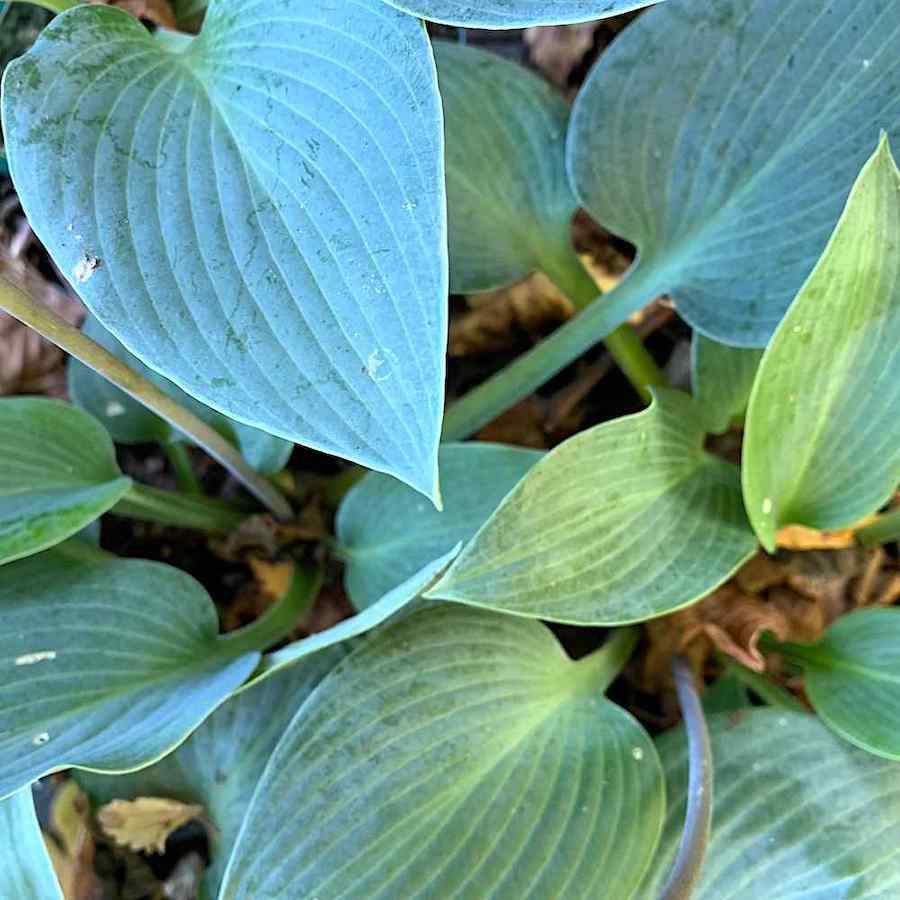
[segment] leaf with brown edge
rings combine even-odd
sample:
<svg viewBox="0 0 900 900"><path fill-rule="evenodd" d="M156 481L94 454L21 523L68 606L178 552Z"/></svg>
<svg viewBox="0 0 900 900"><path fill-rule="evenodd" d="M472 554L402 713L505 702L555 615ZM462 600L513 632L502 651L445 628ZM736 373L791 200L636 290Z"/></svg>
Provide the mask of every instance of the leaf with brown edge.
<svg viewBox="0 0 900 900"><path fill-rule="evenodd" d="M104 832L118 844L140 852L164 853L168 836L188 822L202 815L204 807L163 798L139 797L132 801L113 800L98 811L97 818Z"/></svg>

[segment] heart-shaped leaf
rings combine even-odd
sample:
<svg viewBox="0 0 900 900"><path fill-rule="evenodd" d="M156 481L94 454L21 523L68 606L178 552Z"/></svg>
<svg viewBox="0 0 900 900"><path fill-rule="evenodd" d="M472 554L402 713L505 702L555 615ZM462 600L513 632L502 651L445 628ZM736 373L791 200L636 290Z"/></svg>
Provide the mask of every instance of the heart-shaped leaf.
<svg viewBox="0 0 900 900"><path fill-rule="evenodd" d="M662 615L699 599L719 585L755 552L757 544L743 509L737 468L703 451L702 418L690 397L664 388L647 411L597 426L564 442L538 463L507 497L428 595L542 619L580 624L623 624Z"/></svg>
<svg viewBox="0 0 900 900"><path fill-rule="evenodd" d="M284 667L291 666L313 653L365 634L391 620L399 619L415 609L414 605L442 574L461 549L458 544L448 552L425 565L408 579L357 614L327 629L290 644L265 656L251 684L270 676Z"/></svg>
<svg viewBox="0 0 900 900"><path fill-rule="evenodd" d="M764 546L773 550L777 529L792 523L825 530L850 526L885 503L900 480L900 275L900 176L885 139L879 149L863 169L828 248L788 312L763 357L747 414L743 472L744 492L750 518Z"/></svg>
<svg viewBox="0 0 900 900"><path fill-rule="evenodd" d="M804 668L806 693L817 712L835 732L863 749L890 759L900 760L900 609L864 609L841 617L831 625L822 639L813 645L784 644L777 647Z"/></svg>
<svg viewBox="0 0 900 900"><path fill-rule="evenodd" d="M106 426L114 441L125 444L152 442L165 443L184 439L183 435L140 403L76 359L72 358L67 363L67 383L70 396L73 402L93 415ZM261 473L270 474L280 471L288 461L294 445L258 429L238 423L195 400L172 383L146 366L93 318L89 318L82 331L133 369L155 384L237 446L247 461Z"/></svg>
<svg viewBox="0 0 900 900"><path fill-rule="evenodd" d="M163 564L133 560L87 561L56 550L6 566L0 585L0 654L5 672L0 689L0 797L7 796L45 774L72 766L107 772L128 771L156 760L178 744L248 677L260 660L257 652L234 652L229 641L219 639L215 608L205 590L187 574Z"/></svg>
<svg viewBox="0 0 900 900"><path fill-rule="evenodd" d="M36 816L31 788L28 785L0 802L0 895L6 900L64 900L63 895L53 869Z"/></svg>
<svg viewBox="0 0 900 900"><path fill-rule="evenodd" d="M440 41L434 45L446 123L446 156L451 290L456 293L486 291L518 281L537 269L546 272L568 294L573 272L583 271L572 247L569 224L578 205L569 186L565 168L565 134L568 117L568 106L550 85L521 66L473 47Z"/></svg>
<svg viewBox="0 0 900 900"><path fill-rule="evenodd" d="M413 14L432 21L469 28L508 29L535 26L583 22L613 16L664 0L385 0L390 4Z"/></svg>
<svg viewBox="0 0 900 900"><path fill-rule="evenodd" d="M248 0L215 0L196 40L157 42L135 18L110 6L83 6L57 17L26 56L9 66L4 79L3 123L13 178L31 224L100 322L147 364L203 402L246 424L397 476L433 498L438 497L436 459L443 405L447 278L441 115L432 53L422 24L376 0L324 4L287 0L275 5Z"/></svg>
<svg viewBox="0 0 900 900"><path fill-rule="evenodd" d="M514 897L622 900L632 897L654 851L664 809L664 787L653 745L643 728L628 713L602 697L609 677L602 654L575 664L567 658L548 629L540 623L447 605L417 613L379 634L346 659L307 700L281 740L259 784L225 876L221 900L348 896L374 898Z"/></svg>
<svg viewBox="0 0 900 900"><path fill-rule="evenodd" d="M712 835L695 900L759 900L763 897L796 900L852 898L891 898L900 890L900 857L897 853L897 836L900 831L900 776L897 764L878 759L839 740L810 714L759 709L714 716L709 722L713 748L715 792ZM665 768L669 802L663 839L651 872L637 896L654 899L668 874L684 822L688 778L686 744L682 728L662 736L657 743Z"/></svg>
<svg viewBox="0 0 900 900"><path fill-rule="evenodd" d="M111 439L101 425L84 412L59 401L40 398L6 398L0 402L0 564L47 549L73 535L112 507L129 489L132 482L119 471Z"/></svg>
<svg viewBox="0 0 900 900"><path fill-rule="evenodd" d="M113 777L84 773L76 776L96 804L140 797L165 797L204 807L204 816L212 823L212 861L204 877L201 897L205 900L216 898L223 872L256 785L279 739L296 712L320 681L346 655L344 650L333 647L226 701L176 750L156 764L133 774Z"/></svg>
<svg viewBox="0 0 900 900"><path fill-rule="evenodd" d="M692 343L692 392L703 417L705 427L710 433L719 434L725 433L735 419L744 415L762 355L762 350L726 346L695 332Z"/></svg>
<svg viewBox="0 0 900 900"><path fill-rule="evenodd" d="M483 443L443 444L439 456L444 510L437 513L420 495L393 479L375 473L368 475L348 493L338 512L336 529L341 555L346 559L345 586L356 609L365 609L402 582L461 542L471 538L507 494L542 456L538 451Z"/></svg>
<svg viewBox="0 0 900 900"><path fill-rule="evenodd" d="M577 196L602 225L639 246L641 277L623 282L624 314L668 290L681 313L698 330L727 344L763 347L823 251L856 176L877 141L879 127L900 136L900 45L895 6L882 0L705 0L662 4L638 18L602 56L575 103L569 137L569 166Z"/></svg>

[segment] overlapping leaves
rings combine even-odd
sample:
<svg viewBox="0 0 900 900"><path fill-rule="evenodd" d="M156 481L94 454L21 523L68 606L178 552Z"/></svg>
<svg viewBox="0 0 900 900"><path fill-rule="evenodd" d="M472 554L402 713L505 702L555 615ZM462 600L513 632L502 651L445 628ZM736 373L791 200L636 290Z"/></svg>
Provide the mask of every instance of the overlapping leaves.
<svg viewBox="0 0 900 900"><path fill-rule="evenodd" d="M702 418L692 399L676 391L661 390L649 411L591 428L560 445L527 474L468 545L429 595L537 618L582 624L620 624L659 616L699 599L719 585L756 550L756 541L743 510L737 468L704 451Z"/></svg>
<svg viewBox="0 0 900 900"><path fill-rule="evenodd" d="M759 347L765 344L824 249L855 178L877 140L879 128L900 134L900 98L895 87L900 73L900 38L894 5L883 0L794 0L706 0L700 3L666 2L639 17L602 56L576 101L569 136L569 166L575 190L585 207L606 227L639 246L641 279L630 279L631 305L640 306L659 293L670 291L682 315L700 331L725 343Z"/></svg>
<svg viewBox="0 0 900 900"><path fill-rule="evenodd" d="M247 0L216 0L197 39L176 43L155 41L134 17L106 5L78 7L56 18L27 55L9 67L4 81L3 122L12 175L31 224L99 321L147 364L199 399L239 421L395 475L436 499L436 454L442 413L447 286L441 116L431 49L421 23L377 0L322 5L299 0L270 4Z"/></svg>
<svg viewBox="0 0 900 900"><path fill-rule="evenodd" d="M885 503L900 481L900 255L900 176L885 138L861 173L827 249L782 322L762 360L748 410L744 448L743 483L748 512L762 543L771 550L778 528L793 523L826 530L850 526Z"/></svg>
<svg viewBox="0 0 900 900"><path fill-rule="evenodd" d="M653 745L641 726L626 712L600 696L606 685L602 657L576 664L567 659L549 631L539 623L450 606L420 612L377 635L340 664L305 703L280 742L258 786L223 883L222 900L357 896L376 898L408 897L489 896L593 898L600 893L608 900L631 898L653 852L663 812L663 786Z"/></svg>

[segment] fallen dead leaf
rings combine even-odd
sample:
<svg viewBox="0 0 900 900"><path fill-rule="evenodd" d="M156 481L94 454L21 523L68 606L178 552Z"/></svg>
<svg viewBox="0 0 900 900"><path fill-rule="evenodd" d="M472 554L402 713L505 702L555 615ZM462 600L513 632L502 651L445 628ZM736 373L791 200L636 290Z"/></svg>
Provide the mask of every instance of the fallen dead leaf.
<svg viewBox="0 0 900 900"><path fill-rule="evenodd" d="M90 824L90 806L87 798L75 781L69 780L60 785L53 797L50 812L50 833L45 835L45 841L52 864L64 896L68 900L99 900L103 895L103 887L94 869L95 846Z"/></svg>
<svg viewBox="0 0 900 900"><path fill-rule="evenodd" d="M592 48L599 22L590 22L582 24L562 26L535 27L526 29L523 36L532 62L551 82L564 87L575 69L582 63L586 55Z"/></svg>
<svg viewBox="0 0 900 900"><path fill-rule="evenodd" d="M203 807L163 798L140 797L132 801L114 800L99 809L96 816L105 834L121 845L136 851L163 853L168 838L175 830L203 814Z"/></svg>
<svg viewBox="0 0 900 900"><path fill-rule="evenodd" d="M779 548L798 551L840 549L849 548L856 545L855 532L860 529L876 521L879 517L873 515L867 517L851 527L837 530L819 530L800 525L790 525L783 528L776 535L777 544Z"/></svg>
<svg viewBox="0 0 900 900"><path fill-rule="evenodd" d="M748 562L730 581L694 605L645 625L650 645L643 664L643 685L647 691L657 691L661 685L668 685L671 656L685 652L698 670L702 670L715 649L759 673L765 670L768 662L758 646L765 631L781 641L815 642L836 618L856 608L871 605L889 605L900 601L900 573L896 562L880 549L868 550L854 546L846 549L780 553L776 558L761 553Z"/></svg>

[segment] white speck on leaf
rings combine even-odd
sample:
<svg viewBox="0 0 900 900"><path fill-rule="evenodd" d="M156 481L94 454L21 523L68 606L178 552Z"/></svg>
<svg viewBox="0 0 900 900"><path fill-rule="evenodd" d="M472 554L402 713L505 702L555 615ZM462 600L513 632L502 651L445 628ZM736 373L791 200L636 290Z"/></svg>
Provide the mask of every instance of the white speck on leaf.
<svg viewBox="0 0 900 900"><path fill-rule="evenodd" d="M773 503L771 498L766 497L762 502L762 511L763 515L767 515L771 514L773 507Z"/></svg>
<svg viewBox="0 0 900 900"><path fill-rule="evenodd" d="M87 283L102 264L102 261L94 255L85 251L71 272L73 276L79 283Z"/></svg>
<svg viewBox="0 0 900 900"><path fill-rule="evenodd" d="M866 70L871 66L871 60L868 59L864 59L862 63L863 69Z"/></svg>
<svg viewBox="0 0 900 900"><path fill-rule="evenodd" d="M123 404L117 401L109 401L105 407L105 415L110 418L118 417L125 414L126 410Z"/></svg>
<svg viewBox="0 0 900 900"><path fill-rule="evenodd" d="M35 746L41 746L47 743L50 739L50 735L46 731L36 735L32 739L32 744Z"/></svg>
<svg viewBox="0 0 900 900"><path fill-rule="evenodd" d="M637 761L642 761L644 754L642 748L638 747L634 747L632 750L632 757Z"/></svg>
<svg viewBox="0 0 900 900"><path fill-rule="evenodd" d="M16 666L24 666L33 665L41 662L55 660L57 656L56 651L49 650L47 651L38 651L22 655L16 658L15 663Z"/></svg>
<svg viewBox="0 0 900 900"><path fill-rule="evenodd" d="M369 355L366 362L365 369L366 374L375 382L380 383L388 380L393 375L393 367L397 360L396 355L390 350L375 349Z"/></svg>

